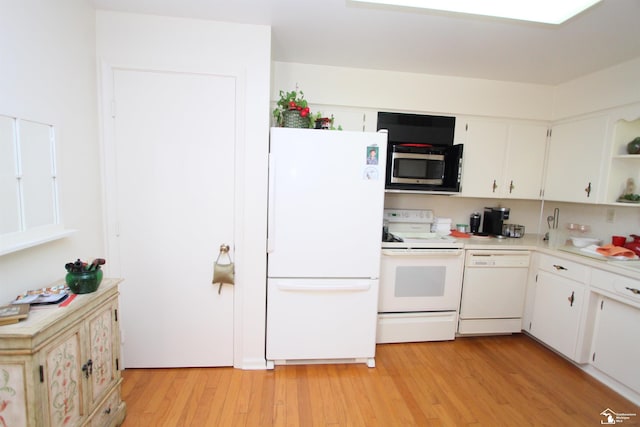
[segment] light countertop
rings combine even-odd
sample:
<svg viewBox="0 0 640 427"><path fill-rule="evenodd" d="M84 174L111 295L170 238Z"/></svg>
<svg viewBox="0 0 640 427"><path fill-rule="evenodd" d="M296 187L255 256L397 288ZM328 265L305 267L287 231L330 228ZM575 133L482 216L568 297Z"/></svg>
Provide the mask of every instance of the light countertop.
<svg viewBox="0 0 640 427"><path fill-rule="evenodd" d="M640 260L621 261L617 260L610 260L602 256L587 253L569 244L556 247L550 247L548 241L543 241L542 236L529 234L521 238L507 238L503 239L491 238L470 238L458 239L464 243L464 249L495 250L528 250L540 252L577 262L586 265L619 274L640 280Z"/></svg>
<svg viewBox="0 0 640 427"><path fill-rule="evenodd" d="M508 238L500 239L492 237L480 237L462 238L458 239L459 242L463 242L465 249L499 250L537 250L543 244L547 244L537 235L528 234L521 238Z"/></svg>

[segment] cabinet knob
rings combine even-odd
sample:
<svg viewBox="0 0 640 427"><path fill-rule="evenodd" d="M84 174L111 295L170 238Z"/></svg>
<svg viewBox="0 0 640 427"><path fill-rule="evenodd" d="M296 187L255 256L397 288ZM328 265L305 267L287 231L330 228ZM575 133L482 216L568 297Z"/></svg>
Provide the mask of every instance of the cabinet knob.
<svg viewBox="0 0 640 427"><path fill-rule="evenodd" d="M91 359L89 359L82 367L82 371L84 372L85 376L85 378L89 378L90 375L92 375L92 367L93 363Z"/></svg>
<svg viewBox="0 0 640 427"><path fill-rule="evenodd" d="M630 291L634 294L638 295L640 294L640 290L636 288L625 287L625 289Z"/></svg>
<svg viewBox="0 0 640 427"><path fill-rule="evenodd" d="M587 197L590 197L590 194L592 190L591 182L589 182L587 187L585 189L586 194L587 192Z"/></svg>

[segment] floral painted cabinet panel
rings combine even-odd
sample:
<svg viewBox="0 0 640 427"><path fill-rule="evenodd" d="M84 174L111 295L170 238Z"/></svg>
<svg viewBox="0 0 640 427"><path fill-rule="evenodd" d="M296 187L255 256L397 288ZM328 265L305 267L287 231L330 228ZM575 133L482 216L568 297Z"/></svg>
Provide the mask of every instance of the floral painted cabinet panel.
<svg viewBox="0 0 640 427"><path fill-rule="evenodd" d="M89 321L90 349L89 349L91 365L91 402L95 403L104 397L106 392L111 389L116 378L116 370L114 354L114 319L115 307L110 306Z"/></svg>
<svg viewBox="0 0 640 427"><path fill-rule="evenodd" d="M23 363L10 364L0 364L0 426L27 426L27 414L25 388L25 368Z"/></svg>
<svg viewBox="0 0 640 427"><path fill-rule="evenodd" d="M46 353L46 368L45 372L49 400L48 404L49 426L66 427L79 425L90 410L101 401L112 388L117 380L116 361L114 346L115 332L114 318L116 310L115 303L110 303L84 322L69 336ZM85 394L88 398L86 406L83 406Z"/></svg>
<svg viewBox="0 0 640 427"><path fill-rule="evenodd" d="M48 391L48 409L49 425L54 427L73 426L79 425L84 415L82 404L82 394L84 384L81 377L81 370L83 366L81 355L80 329L78 328L68 337L55 345L49 350L45 351L46 361L44 374Z"/></svg>

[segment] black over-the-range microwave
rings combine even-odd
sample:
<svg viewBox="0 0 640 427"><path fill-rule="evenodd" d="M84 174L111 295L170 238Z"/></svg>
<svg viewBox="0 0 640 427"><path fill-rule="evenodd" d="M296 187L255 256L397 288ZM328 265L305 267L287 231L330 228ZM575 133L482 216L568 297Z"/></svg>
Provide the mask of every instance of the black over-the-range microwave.
<svg viewBox="0 0 640 427"><path fill-rule="evenodd" d="M448 194L459 193L462 173L463 144L453 145L456 117L384 112L378 112L377 130L388 129L388 144L386 164L386 179L385 188L389 190L426 192L431 193Z"/></svg>

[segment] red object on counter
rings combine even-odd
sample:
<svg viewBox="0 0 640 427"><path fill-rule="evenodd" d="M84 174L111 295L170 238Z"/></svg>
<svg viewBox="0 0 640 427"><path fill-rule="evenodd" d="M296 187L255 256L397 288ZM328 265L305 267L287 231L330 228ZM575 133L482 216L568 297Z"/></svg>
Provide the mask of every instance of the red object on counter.
<svg viewBox="0 0 640 427"><path fill-rule="evenodd" d="M470 238L472 234L468 233L460 232L456 230L451 230L450 236L457 238Z"/></svg>
<svg viewBox="0 0 640 427"><path fill-rule="evenodd" d="M58 306L60 307L65 307L69 305L75 298L78 295L74 294L72 294L68 296L69 297Z"/></svg>
<svg viewBox="0 0 640 427"><path fill-rule="evenodd" d="M634 252L628 249L612 245L614 244L609 244L596 248L596 252L604 256L620 256L628 258L633 259L635 256Z"/></svg>
<svg viewBox="0 0 640 427"><path fill-rule="evenodd" d="M640 236L633 234L629 235L633 238L633 241L625 244L624 247L633 251L636 255L640 256Z"/></svg>
<svg viewBox="0 0 640 427"><path fill-rule="evenodd" d="M615 246L624 247L624 246L626 242L626 237L624 236L612 236L612 244Z"/></svg>

